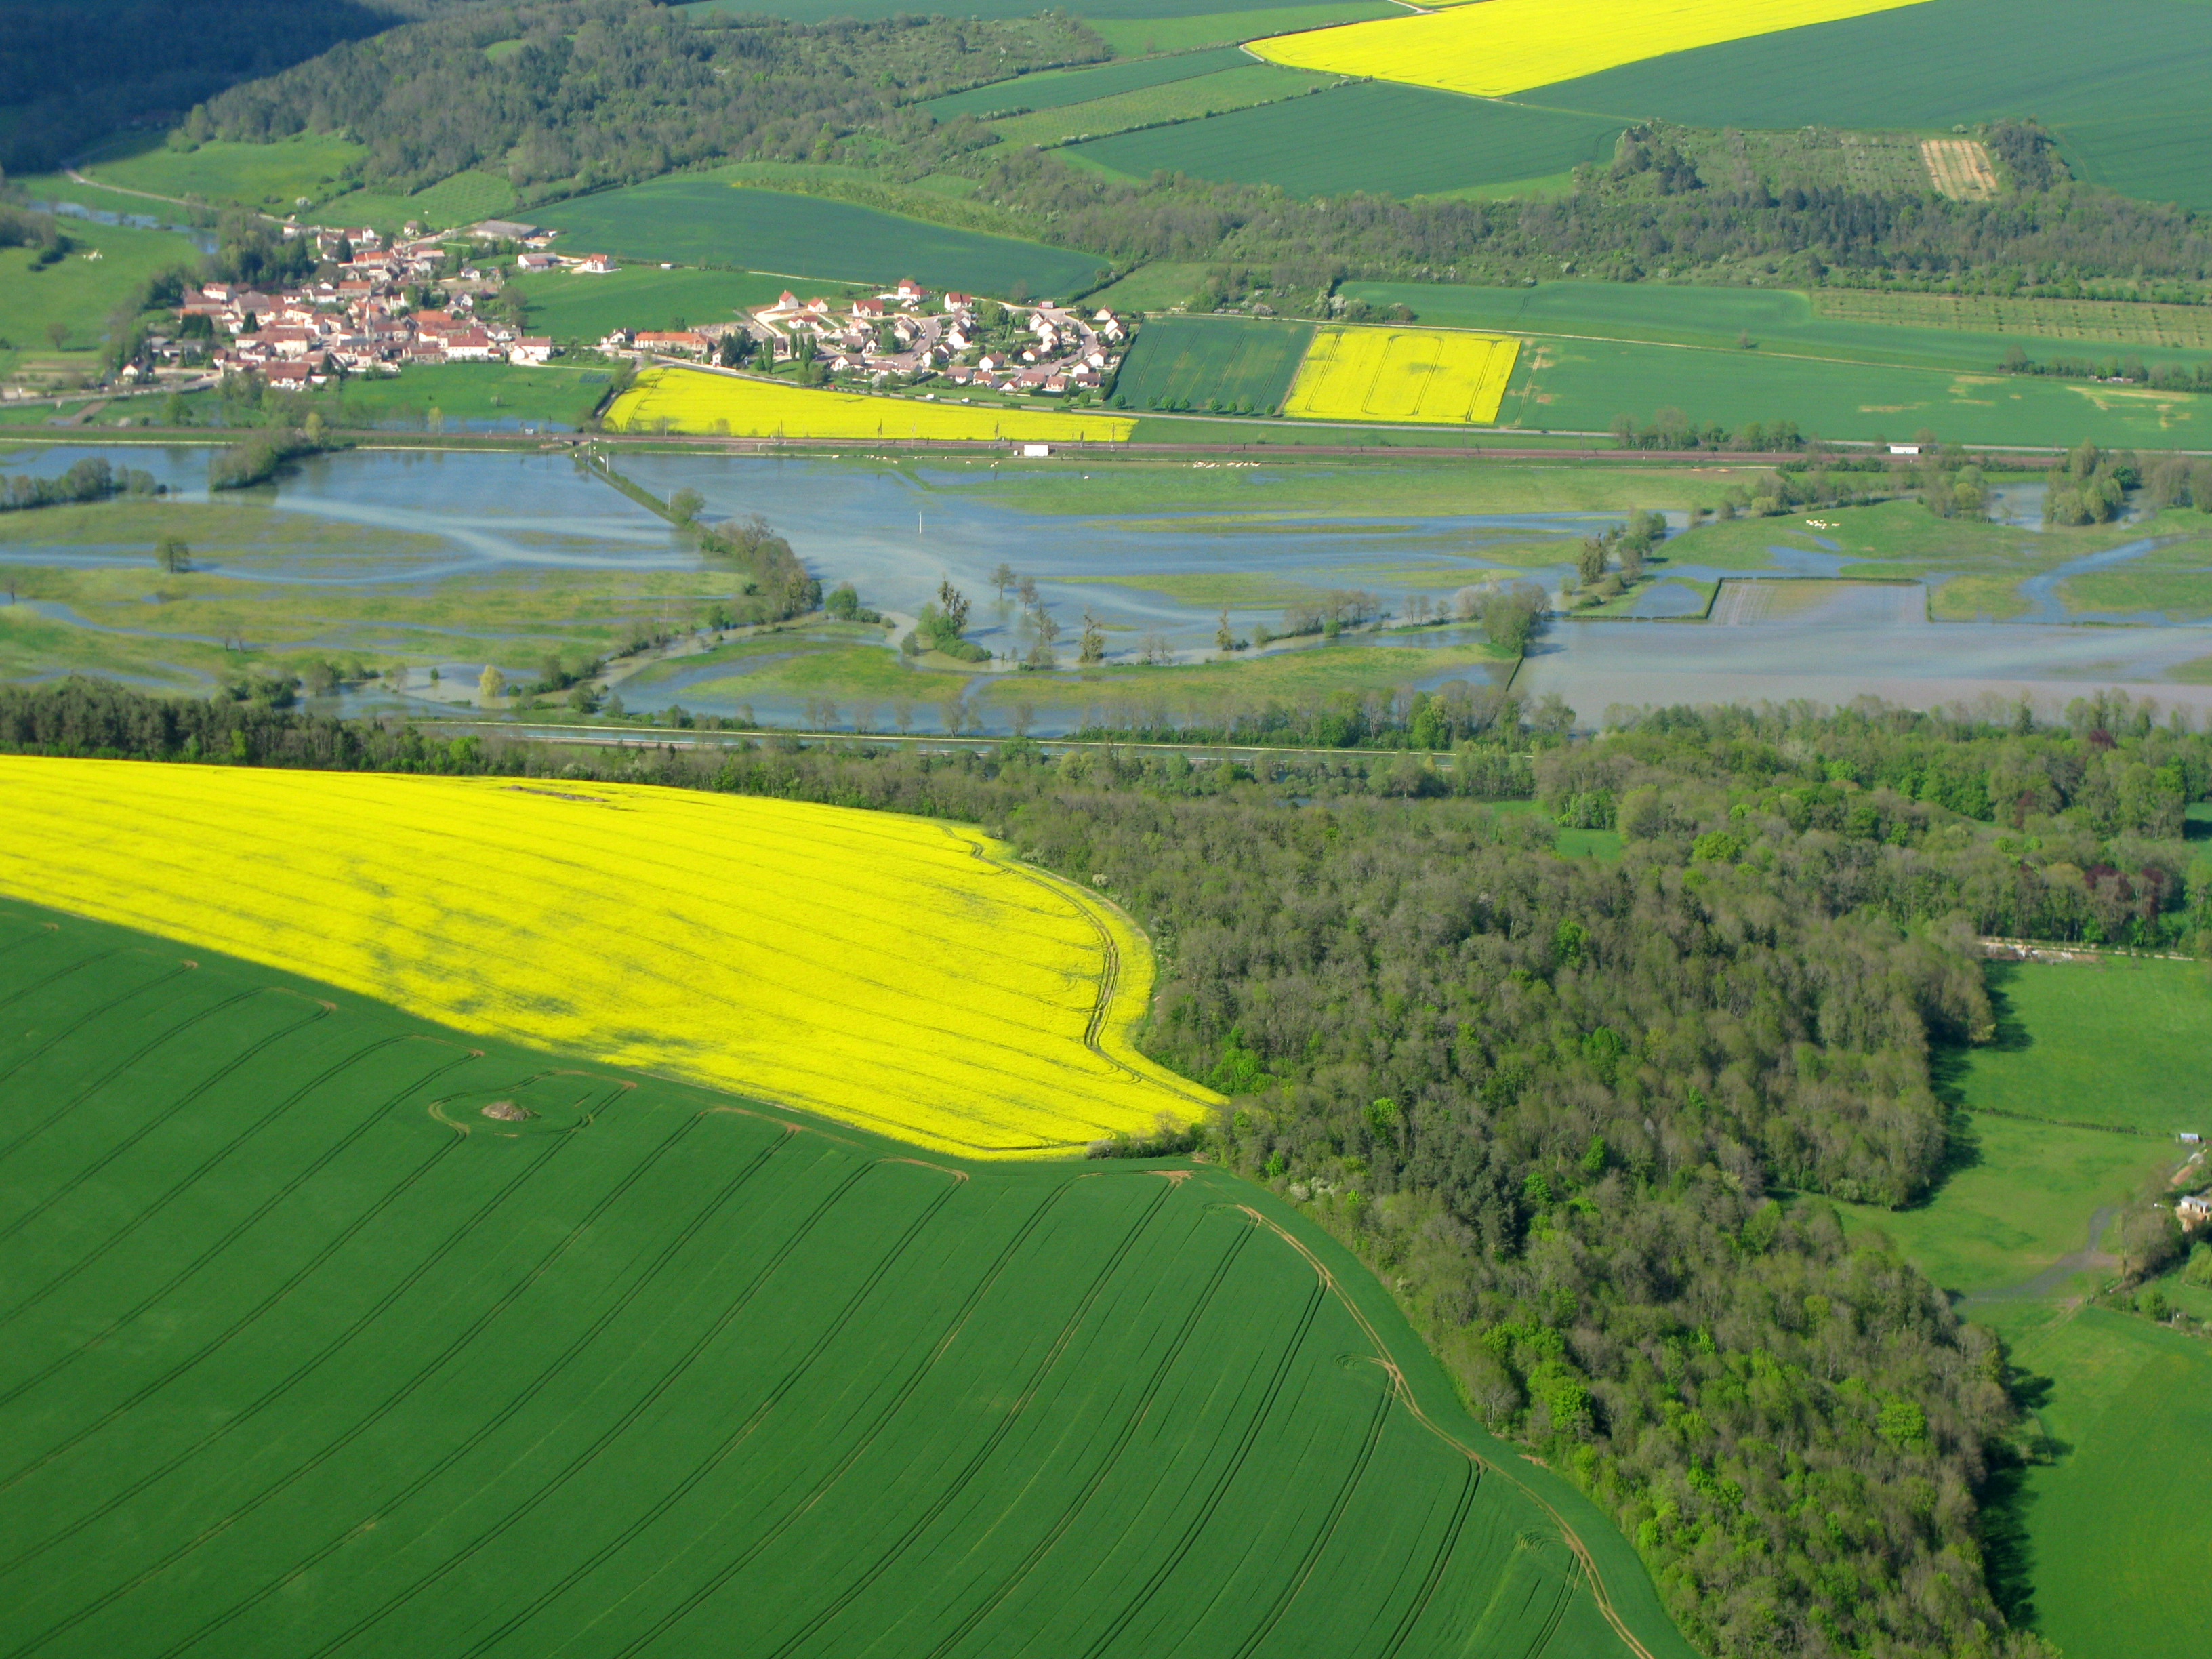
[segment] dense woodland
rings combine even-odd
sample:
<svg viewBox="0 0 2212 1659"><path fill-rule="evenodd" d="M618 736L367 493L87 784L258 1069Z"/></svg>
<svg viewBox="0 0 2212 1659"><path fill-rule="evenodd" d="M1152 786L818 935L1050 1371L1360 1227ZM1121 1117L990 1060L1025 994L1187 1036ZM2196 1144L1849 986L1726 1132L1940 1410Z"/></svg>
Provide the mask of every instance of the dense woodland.
<svg viewBox="0 0 2212 1659"><path fill-rule="evenodd" d="M2006 1519L1982 1500L2026 1444L2002 1346L1878 1241L1849 1238L1831 1200L1910 1205L1942 1180L1949 1116L1933 1061L1994 1029L1974 940L1990 932L2212 948L2212 863L2185 836L2186 805L2212 793L2212 740L2117 695L2082 698L2056 726L2014 708L1929 715L1887 708L1644 711L1595 741L1499 721L1446 773L1405 754L1283 758L1253 768L1088 750L1054 761L1030 744L945 757L774 742L719 752L562 750L75 684L0 690L0 749L259 763L621 778L953 817L989 826L1031 860L1105 889L1146 925L1162 963L1148 1046L1232 1098L1192 1144L1305 1205L1382 1273L1486 1421L1572 1475L1632 1536L1692 1640L1717 1654L2036 1655L2041 1644L2004 1622ZM1617 859L1555 853L1559 825L1618 833ZM1536 801L1500 808L1475 796L1519 792Z"/></svg>
<svg viewBox="0 0 2212 1659"><path fill-rule="evenodd" d="M883 119L895 100L924 98L1021 70L1109 58L1104 42L1062 13L1000 21L903 16L884 21L797 25L763 18L691 20L637 0L533 0L513 6L473 6L417 26L342 46L286 73L234 88L191 114L187 136L260 141L304 131L343 131L370 148L364 177L376 185L410 190L479 164L499 167L526 196L552 185L562 195L726 159L807 159L842 135ZM521 44L491 58L483 49L516 40Z"/></svg>
<svg viewBox="0 0 2212 1659"><path fill-rule="evenodd" d="M0 167L21 173L49 169L122 127L148 122L164 126L229 85L276 71L331 47L466 0L0 0Z"/></svg>

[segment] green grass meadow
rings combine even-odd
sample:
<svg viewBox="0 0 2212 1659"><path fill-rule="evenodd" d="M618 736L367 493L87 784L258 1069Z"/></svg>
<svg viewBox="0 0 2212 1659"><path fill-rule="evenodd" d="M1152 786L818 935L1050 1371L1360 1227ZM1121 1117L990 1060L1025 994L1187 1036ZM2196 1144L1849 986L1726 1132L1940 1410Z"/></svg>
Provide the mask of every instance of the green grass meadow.
<svg viewBox="0 0 2212 1659"><path fill-rule="evenodd" d="M2212 1484L2212 1345L2131 1316L2081 1304L2116 1276L2103 1261L2068 1274L2057 1266L2087 1245L2093 1218L2162 1181L2181 1160L2175 1130L2202 1126L2203 1058L2212 1037L2212 983L2204 963L2106 957L2093 963L1990 964L2000 1029L1994 1043L1942 1058L1938 1073L1961 1111L1948 1170L1929 1202L1899 1212L1844 1206L1853 1230L1879 1231L1943 1288L1965 1297L1960 1313L2004 1331L2046 1447L2041 1462L2002 1478L1990 1494L1992 1562L2004 1597L2071 1659L2194 1654L2201 1646L2201 1620L2174 1606L2170 1587L2201 1577L2206 1557L2193 1497Z"/></svg>
<svg viewBox="0 0 2212 1659"><path fill-rule="evenodd" d="M2013 1361L2048 1393L2034 1418L2056 1455L2051 1462L2027 1469L2014 1511L2024 1520L2026 1550L2020 1565L2032 1587L2035 1628L2071 1659L2185 1659L2203 1650L2201 1611L2174 1589L2203 1582L2208 1554L2201 1500L2212 1471L2212 1344L2117 1312L2087 1307L2056 1314L2042 1309L2008 1329Z"/></svg>
<svg viewBox="0 0 2212 1659"><path fill-rule="evenodd" d="M2140 1137L2027 1121L1977 1111L1954 1137L1952 1164L1929 1202L1897 1212L1859 1206L1839 1206L1855 1224L1885 1234L1941 1288L1964 1295L1989 1295L2024 1286L2054 1264L2086 1247L2092 1218L2100 1210L2120 1206L2145 1183L2179 1162L2169 1144ZM2051 1288L2049 1295L2083 1294L2111 1274L2081 1274Z"/></svg>
<svg viewBox="0 0 2212 1659"><path fill-rule="evenodd" d="M1926 428L1944 441L1967 444L2069 446L2090 438L2108 447L2195 448L2212 446L2212 400L2196 394L1905 365L1818 361L1771 353L1540 337L1523 354L1499 420L1523 429L1605 432L1621 414L1648 422L1661 407L1678 407L1699 424L1716 421L1729 428L1786 417L1808 434L1854 441L1908 437Z"/></svg>
<svg viewBox="0 0 2212 1659"><path fill-rule="evenodd" d="M1079 104L1252 64L1255 60L1237 48L1229 47L1165 55L1097 66L1036 72L927 100L921 106L941 121L963 114L982 116L1015 109L1043 111Z"/></svg>
<svg viewBox="0 0 2212 1659"><path fill-rule="evenodd" d="M1409 86L1369 82L1198 121L1120 135L1069 148L1067 156L1139 179L1161 168L1202 178L1276 185L1296 196L1331 196L1357 191L1401 197L1451 192L1479 185L1561 173L1583 161L1609 156L1622 123L1617 119L1503 105Z"/></svg>
<svg viewBox="0 0 2212 1659"><path fill-rule="evenodd" d="M1347 282L1341 291L1379 307L1404 303L1426 325L1536 335L1688 346L1742 353L1983 373L1995 370L2026 332L2007 313L2002 324L1972 329L1908 322L1914 307L1947 303L1941 296L1881 296L1829 289L1816 297L1799 290L1573 281L1510 288L1433 283ZM2212 357L2212 350L2152 344L2117 326L2110 336L2070 331L2047 346L2030 344L2030 355L2138 356L2148 363L2197 364ZM1892 305L1899 321L1862 321L1824 314L1826 306ZM2130 309L2164 313L2170 307L2092 307L2083 311L2124 319ZM2076 309L2065 302L2050 302L2041 308L2071 317ZM1955 301L1968 319L1974 300Z"/></svg>
<svg viewBox="0 0 2212 1659"><path fill-rule="evenodd" d="M1155 409L1182 404L1191 408L1239 407L1247 412L1273 414L1280 409L1313 335L1310 324L1254 322L1224 317L1153 318L1139 332L1115 382L1115 403L1128 409Z"/></svg>
<svg viewBox="0 0 2212 1659"><path fill-rule="evenodd" d="M2184 1130L2212 1136L2212 1097L2203 1071L2189 1058L2212 1055L2212 968L2203 963L2104 956L2088 963L1992 963L1989 976L2000 1020L1997 1042L1970 1053L1963 1086L1973 1107L2034 1118L2132 1128L2165 1146Z"/></svg>
<svg viewBox="0 0 2212 1659"><path fill-rule="evenodd" d="M392 234L410 222L417 222L431 231L449 229L484 219L505 216L514 212L516 198L510 182L495 173L473 170L454 174L409 196L364 190L337 198L318 210L318 218L332 224L367 225Z"/></svg>
<svg viewBox="0 0 2212 1659"><path fill-rule="evenodd" d="M0 1631L12 1650L125 1659L199 1649L249 1659L323 1651L655 1654L803 1654L1071 1655L1553 1652L1628 1659L1586 1572L1653 1659L1691 1659L1627 1543L1565 1483L1483 1433L1370 1274L1269 1193L1191 1162L963 1163L742 1100L445 1031L344 994L166 941L9 903L0 906L0 994L9 1004L0 1211L9 1248L0 1356Z"/></svg>
<svg viewBox="0 0 2212 1659"><path fill-rule="evenodd" d="M72 219L64 224L71 249L61 260L42 269L33 268L34 249L25 247L0 248L0 334L19 349L44 350L51 344L50 330L58 324L66 330L63 349L89 354L106 339L109 313L137 295L148 278L172 266L197 270L201 256L191 239L179 233L101 224Z"/></svg>
<svg viewBox="0 0 2212 1659"><path fill-rule="evenodd" d="M493 363L453 363L410 367L398 375L356 377L321 395L343 401L345 422L427 422L434 410L446 424L468 421L548 421L575 428L594 410L608 384L608 370L554 363L535 367Z"/></svg>
<svg viewBox="0 0 2212 1659"><path fill-rule="evenodd" d="M301 196L316 203L328 200L335 183L368 155L364 147L340 137L306 134L264 143L210 140L187 150L171 149L157 139L137 139L131 145L99 155L80 168L89 177L125 189L179 198L198 198L212 204L232 204L289 213Z"/></svg>
<svg viewBox="0 0 2212 1659"><path fill-rule="evenodd" d="M2118 1205L2179 1164L2178 1132L2212 1133L2201 1057L2212 1048L2212 971L2201 963L2106 956L2090 963L1991 963L1986 970L1999 1028L1992 1043L1948 1055L1941 1074L1964 1115L1948 1171L1929 1202L1900 1212L1855 1208L1853 1213L1887 1233L1945 1289L1970 1293L2018 1285L2086 1243L2089 1220L2099 1209Z"/></svg>
<svg viewBox="0 0 2212 1659"><path fill-rule="evenodd" d="M745 307L771 303L792 283L789 279L748 272L640 264L600 275L579 275L565 270L514 277L508 289L526 300L528 330L561 340L594 343L617 327L659 330L726 320ZM829 284L834 293L842 285Z"/></svg>
<svg viewBox="0 0 2212 1659"><path fill-rule="evenodd" d="M137 195L96 184L87 185L60 173L9 175L9 185L21 188L32 204L67 202L97 211L149 217L162 222L179 222L186 217L185 210Z"/></svg>
<svg viewBox="0 0 2212 1659"><path fill-rule="evenodd" d="M1280 102L1330 84L1328 77L1245 59L1242 66L1090 100L989 122L990 128L1007 144L1052 147L1073 138L1120 133L1173 123L1188 123L1220 113Z"/></svg>
<svg viewBox="0 0 2212 1659"><path fill-rule="evenodd" d="M1201 263L1154 262L1141 266L1091 296L1094 304L1123 311L1162 310L1184 303L1197 292L1210 267Z"/></svg>
<svg viewBox="0 0 2212 1659"><path fill-rule="evenodd" d="M535 210L532 217L562 232L562 246L571 253L605 252L629 258L728 267L824 280L888 283L908 275L933 289L956 289L1004 297L1062 295L1092 287L1105 262L1086 254L1009 238L957 229L825 198L734 185L718 179L691 175L669 177Z"/></svg>

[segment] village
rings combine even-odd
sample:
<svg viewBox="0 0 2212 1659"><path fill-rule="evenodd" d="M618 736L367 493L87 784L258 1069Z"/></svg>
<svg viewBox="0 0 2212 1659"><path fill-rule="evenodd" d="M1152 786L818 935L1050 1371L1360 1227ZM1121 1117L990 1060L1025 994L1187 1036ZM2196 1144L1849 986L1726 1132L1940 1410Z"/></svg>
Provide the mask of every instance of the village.
<svg viewBox="0 0 2212 1659"><path fill-rule="evenodd" d="M477 299L500 292L504 276L495 266L463 263L450 275L447 242L413 227L390 244L374 228L287 227L286 236L312 236L320 258L337 265L337 277L263 293L242 284L211 281L185 290L177 308L179 339L164 343L164 355L175 356L195 332L225 340L210 352L210 365L222 377L252 371L273 388L301 389L324 385L333 374L395 374L409 364L484 362L544 364L556 352L550 337L526 336L506 321L477 315ZM489 221L470 233L481 240L513 240L525 243L524 259L547 239L532 227ZM588 270L611 271L612 262L597 255L560 262ZM433 289L443 297L436 306L413 304L410 299Z"/></svg>
<svg viewBox="0 0 2212 1659"><path fill-rule="evenodd" d="M286 236L310 237L335 276L265 293L240 283L208 282L185 290L177 308L178 335L156 348L174 361L206 339L209 366L221 377L252 373L272 388L301 390L324 386L334 376L398 374L410 365L478 362L545 364L561 349L551 337L530 335L477 303L501 292L507 272L491 258L453 265L449 236L428 235L416 224L389 242L374 228L285 226ZM818 379L837 378L883 385L941 380L951 386L1030 396L1073 397L1109 390L1130 335L1109 310L1083 311L1048 300L1028 305L952 291L934 295L908 277L873 295L799 298L790 291L727 320L672 330L617 328L595 343L601 354L635 360L795 365ZM564 270L584 279L617 269L605 254L564 255L550 250L551 234L526 224L489 220L468 229L472 240L515 247L513 270L527 275Z"/></svg>
<svg viewBox="0 0 2212 1659"><path fill-rule="evenodd" d="M838 303L819 296L802 300L787 289L774 304L754 308L735 321L679 331L615 331L598 343L602 352L639 357L714 358L731 367L757 354L773 362L812 362L829 374L884 384L940 378L952 385L1034 395L1060 396L1101 390L1116 370L1128 337L1120 320L1103 308L1087 315L1049 301L1030 305L986 300L957 290L934 295L908 277L880 293Z"/></svg>

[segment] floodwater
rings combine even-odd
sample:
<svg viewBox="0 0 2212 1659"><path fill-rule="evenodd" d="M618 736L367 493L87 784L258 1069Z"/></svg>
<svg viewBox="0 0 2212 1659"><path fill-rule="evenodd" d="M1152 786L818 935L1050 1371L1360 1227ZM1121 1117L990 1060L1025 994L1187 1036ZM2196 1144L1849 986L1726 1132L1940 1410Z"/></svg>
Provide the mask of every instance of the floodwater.
<svg viewBox="0 0 2212 1659"><path fill-rule="evenodd" d="M202 253L212 255L218 250L218 240L214 233L203 228L174 222L151 213L128 213L94 208L68 200L33 201L30 204L33 210L94 223L117 227L172 231L185 235Z"/></svg>
<svg viewBox="0 0 2212 1659"><path fill-rule="evenodd" d="M1020 606L998 597L993 573L1002 563L1034 579L1070 648L1087 610L1105 629L1111 655L1127 659L1147 644L1188 661L1211 655L1223 599L1239 636L1279 623L1286 600L1333 588L1366 588L1402 617L1415 595L1442 602L1461 584L1507 577L1557 587L1581 538L1619 520L1596 514L1423 515L1267 511L1264 469L1239 513L1042 514L1004 496L973 468L777 458L616 455L617 470L658 496L696 489L708 520L760 513L827 584L852 580L869 605L910 619L948 579L973 601L971 635L995 654L1027 649ZM2212 690L2167 681L2167 670L2212 656L2212 629L2130 617L2127 627L2073 625L2055 591L2065 576L2138 558L2156 544L2146 538L2066 565L2026 583L2033 618L2008 623L1930 623L1923 586L1834 584L1845 556L1826 547L1771 547L1769 568L1756 574L1675 564L1640 595L1634 620L1559 622L1514 683L1529 696L1555 690L1590 722L1611 703L1810 699L1837 703L1868 692L1915 703L1971 702L1988 692L2057 705L2093 685L2125 684L2172 701L2212 704ZM580 466L569 455L361 450L313 459L240 498L313 526L295 547L276 536L252 550L195 552L196 563L281 596L315 589L340 618L350 590L368 606L494 573L603 573L617 597L625 574L696 572L702 596L729 580L665 523ZM437 619L454 641L435 685L418 669L405 703L450 702L471 686L485 659L520 674L537 661L544 634L465 611ZM743 696L743 678L766 657L743 665L666 662L643 677L626 702L788 720L803 713L796 699ZM0 471L52 476L84 454L149 471L184 501L206 501L206 447L118 445L8 448L0 441ZM46 544L18 517L0 551L6 566L147 566L143 545ZM1333 648L1474 644L1469 629L1347 636ZM266 641L271 650L337 645L374 653L377 629L363 622L346 634ZM166 637L152 611L106 630L141 641ZM36 607L47 618L90 630L100 626L50 600ZM395 707L380 690L348 708ZM1699 622L1706 588L1720 583L1711 620Z"/></svg>
<svg viewBox="0 0 2212 1659"><path fill-rule="evenodd" d="M2046 715L2097 687L2121 685L2164 703L2212 711L2212 686L2171 682L2167 672L2212 657L2212 627L2199 625L2087 626L2042 622L1936 623L1926 615L1926 588L1919 584L1799 583L1734 580L1724 583L1705 623L1572 622L1554 626L1515 678L1515 690L1530 698L1555 692L1594 725L1613 706L1807 701L1837 706L1869 694L1917 708L2027 701Z"/></svg>
<svg viewBox="0 0 2212 1659"><path fill-rule="evenodd" d="M993 574L1001 563L1032 578L1070 638L1088 607L1119 645L1153 633L1176 651L1211 650L1224 597L1237 632L1279 624L1285 600L1279 593L1241 602L1220 579L1259 577L1290 592L1364 588L1401 601L1417 591L1445 597L1456 586L1510 574L1557 584L1579 539L1619 521L1619 515L1572 514L1427 517L1298 514L1279 524L1211 514L1073 516L1029 512L984 492L972 470L882 467L839 461L618 455L619 471L663 499L686 486L705 496L708 518L762 514L826 581L853 580L867 605L912 616L949 580L975 603L971 637L996 653L1023 645L1018 604L999 604ZM1562 545L1558 563L1537 568L1504 564L1482 556L1485 545L1557 538ZM1142 586L1141 577L1164 579L1165 588Z"/></svg>

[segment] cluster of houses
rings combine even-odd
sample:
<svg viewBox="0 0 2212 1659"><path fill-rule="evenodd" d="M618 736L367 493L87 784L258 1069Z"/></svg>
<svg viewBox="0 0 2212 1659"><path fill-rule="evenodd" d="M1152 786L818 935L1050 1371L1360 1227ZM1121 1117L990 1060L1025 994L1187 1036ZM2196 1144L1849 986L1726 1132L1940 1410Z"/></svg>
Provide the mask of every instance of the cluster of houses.
<svg viewBox="0 0 2212 1659"><path fill-rule="evenodd" d="M678 331L617 331L599 343L602 350L647 356L708 356L730 333L744 333L757 350L779 362L808 351L833 374L883 382L940 377L951 384L1045 395L1066 395L1100 387L1116 368L1128 338L1121 323L1105 309L1086 314L1048 301L1035 305L1005 303L1002 313L1013 324L988 340L978 319L982 301L956 290L935 296L909 278L890 289L839 303L820 296L801 300L790 292L732 322Z"/></svg>
<svg viewBox="0 0 2212 1659"><path fill-rule="evenodd" d="M410 364L494 361L543 364L555 354L554 343L477 313L477 296L500 291L501 272L470 267L447 275L448 237L424 236L415 224L389 245L374 228L287 226L286 235L313 237L320 258L337 266L337 277L269 293L215 281L186 291L177 311L180 324L204 317L216 341L211 366L222 375L253 372L274 387L321 386L334 374L391 374ZM1122 323L1106 309L1085 313L1052 302L1002 305L994 315L976 296L952 290L936 296L909 278L878 294L839 301L783 295L729 321L669 331L617 330L599 342L600 350L645 358L711 358L731 334L773 362L809 355L834 374L882 383L940 379L955 385L1055 397L1098 390L1111 378L1129 341ZM550 250L551 234L525 224L490 220L471 228L472 236L516 245L515 271L524 274L563 269L585 276L613 271L615 263L604 254L564 255ZM409 295L435 280L446 298L437 309L413 307ZM179 356L183 342L163 341L164 356Z"/></svg>
<svg viewBox="0 0 2212 1659"><path fill-rule="evenodd" d="M495 361L543 364L555 351L550 338L525 336L501 321L476 315L477 296L499 289L498 272L467 267L441 283L448 298L440 309L414 309L407 291L439 276L445 264L447 247L441 239L414 234L387 244L373 228L302 230L316 238L319 253L338 263L338 277L266 293L237 283L211 282L185 291L176 311L179 320L204 317L217 341L210 364L222 376L252 371L274 387L300 389L323 384L334 373L390 374L410 364Z"/></svg>

